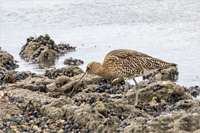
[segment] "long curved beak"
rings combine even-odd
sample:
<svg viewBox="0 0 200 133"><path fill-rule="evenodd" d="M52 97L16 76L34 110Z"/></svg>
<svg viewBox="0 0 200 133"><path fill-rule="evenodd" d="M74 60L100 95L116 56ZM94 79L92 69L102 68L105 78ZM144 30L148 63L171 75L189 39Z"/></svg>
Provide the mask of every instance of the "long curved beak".
<svg viewBox="0 0 200 133"><path fill-rule="evenodd" d="M72 90L70 97L71 98L72 97L74 92L77 88L80 83L84 80L87 75L87 72L85 72L78 82L76 84Z"/></svg>

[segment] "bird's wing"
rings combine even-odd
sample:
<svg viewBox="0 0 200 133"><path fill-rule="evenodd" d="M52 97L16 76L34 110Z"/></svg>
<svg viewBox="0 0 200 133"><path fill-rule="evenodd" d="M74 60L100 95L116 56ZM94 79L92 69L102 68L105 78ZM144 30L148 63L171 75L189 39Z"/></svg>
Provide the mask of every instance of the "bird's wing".
<svg viewBox="0 0 200 133"><path fill-rule="evenodd" d="M172 64L156 58L148 57L140 57L140 60L142 60L143 64L142 63L143 68L148 70L155 69L164 68L169 66L172 65Z"/></svg>
<svg viewBox="0 0 200 133"><path fill-rule="evenodd" d="M110 52L106 55L105 59L111 56L115 56L119 58L123 58L136 57L152 57L148 55L143 53L132 50L120 49L118 50L114 50Z"/></svg>
<svg viewBox="0 0 200 133"><path fill-rule="evenodd" d="M122 76L123 77L130 77L139 75L143 70L141 67L140 63L137 62L141 61L137 58L140 57L139 53L134 52L130 51L125 51L127 52L121 51L115 51L117 52L109 53L105 58L102 67L109 69L113 72L111 73L115 73ZM144 56L146 55L142 55L140 56Z"/></svg>
<svg viewBox="0 0 200 133"><path fill-rule="evenodd" d="M107 54L105 58L102 66L106 68L108 68L114 72L127 77L136 76L142 75L146 69L149 70L155 69L162 68L169 65L170 64L166 62L152 57L142 53L136 51L130 50L114 50Z"/></svg>

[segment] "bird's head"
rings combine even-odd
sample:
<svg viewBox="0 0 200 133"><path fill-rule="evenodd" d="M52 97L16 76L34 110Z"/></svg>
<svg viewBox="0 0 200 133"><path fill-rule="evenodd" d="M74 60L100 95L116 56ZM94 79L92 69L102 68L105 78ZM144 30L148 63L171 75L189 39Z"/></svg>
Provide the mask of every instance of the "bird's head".
<svg viewBox="0 0 200 133"><path fill-rule="evenodd" d="M91 74L97 74L98 72L101 68L101 64L97 62L92 62L88 64L86 69L86 73Z"/></svg>
<svg viewBox="0 0 200 133"><path fill-rule="evenodd" d="M74 90L76 90L77 89L79 84L84 80L88 73L89 74L97 74L98 72L101 68L101 64L97 62L92 62L88 64L86 68L86 71L80 79L76 84L73 89L70 96L71 98L73 95Z"/></svg>

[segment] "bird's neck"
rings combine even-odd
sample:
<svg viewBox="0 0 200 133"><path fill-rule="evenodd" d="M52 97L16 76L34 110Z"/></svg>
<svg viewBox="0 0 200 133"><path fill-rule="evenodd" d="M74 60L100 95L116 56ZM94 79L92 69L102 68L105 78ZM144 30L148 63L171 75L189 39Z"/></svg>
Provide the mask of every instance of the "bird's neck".
<svg viewBox="0 0 200 133"><path fill-rule="evenodd" d="M96 70L95 69L95 74L99 75L100 77L102 75L103 71L102 65L99 63L99 65L95 68Z"/></svg>
<svg viewBox="0 0 200 133"><path fill-rule="evenodd" d="M102 67L102 65L100 65L99 65L97 70L96 68L96 74L99 76L104 77L102 78L107 78L111 77L111 76L107 70Z"/></svg>

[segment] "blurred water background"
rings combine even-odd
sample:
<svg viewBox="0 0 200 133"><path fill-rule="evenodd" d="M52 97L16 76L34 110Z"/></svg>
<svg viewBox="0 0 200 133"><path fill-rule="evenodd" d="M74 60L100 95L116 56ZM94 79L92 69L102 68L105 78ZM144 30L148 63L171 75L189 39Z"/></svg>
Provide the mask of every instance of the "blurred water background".
<svg viewBox="0 0 200 133"><path fill-rule="evenodd" d="M65 42L77 47L76 52L71 52L63 56L56 60L55 64L49 68L59 68L64 66L63 63L65 58L74 57L72 58L82 59L85 63L81 66L84 70L89 62L94 61L102 62L106 54L110 51L116 49L130 49L145 53L157 58L170 62L178 63L179 75L178 83L185 86L200 85L200 0L112 0L30 0L0 0L0 47L14 56L15 60L18 60L20 67L16 70L23 71L30 71L38 73L44 72L48 68L20 60L19 53L21 48L25 43L27 38L31 36L38 36L48 33L50 36L56 43Z"/></svg>

